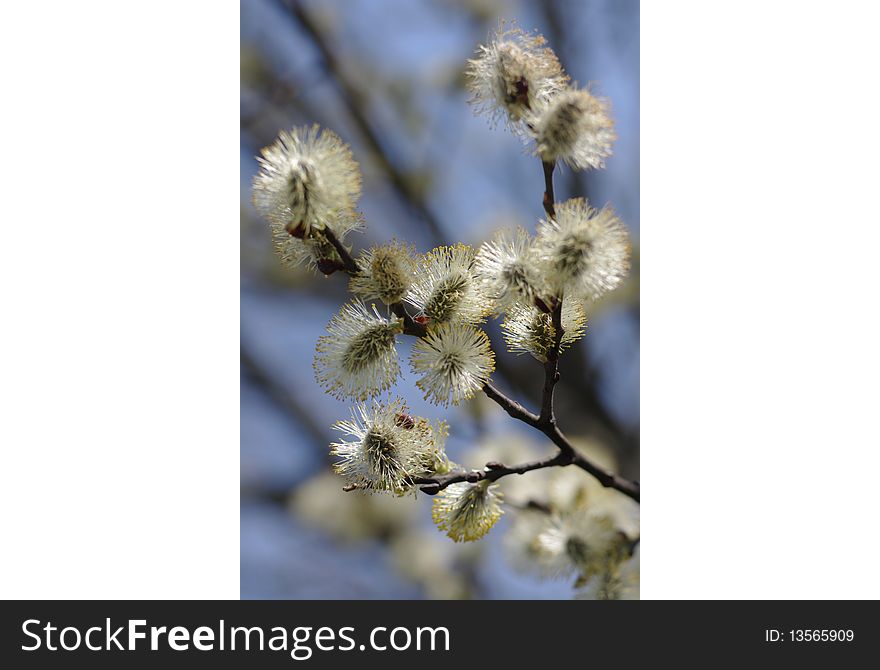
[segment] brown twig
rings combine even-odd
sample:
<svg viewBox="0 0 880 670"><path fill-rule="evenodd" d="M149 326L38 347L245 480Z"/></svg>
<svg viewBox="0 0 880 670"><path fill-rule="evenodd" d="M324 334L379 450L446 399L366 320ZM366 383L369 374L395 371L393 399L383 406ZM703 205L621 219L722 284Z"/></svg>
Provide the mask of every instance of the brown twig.
<svg viewBox="0 0 880 670"><path fill-rule="evenodd" d="M628 480L597 465L578 452L574 448L557 427L553 426L539 430L549 437L559 449L552 457L510 466L494 463L488 463L484 470L461 470L426 478L420 478L413 481L424 492L430 495L435 495L453 483L464 482L474 483L485 480L493 482L512 474L523 474L530 471L552 467L576 466L587 472L597 479L603 486L617 490L637 502L640 500L640 486L638 482ZM525 418L515 417L528 422Z"/></svg>
<svg viewBox="0 0 880 670"><path fill-rule="evenodd" d="M561 320L562 299L556 301L550 314L554 332L554 340L552 348L547 354L547 359L544 364L545 374L545 380L543 389L541 409L539 420L540 425L555 425L554 396L554 389L560 377L558 365L562 337L564 333Z"/></svg>
<svg viewBox="0 0 880 670"><path fill-rule="evenodd" d="M553 173L556 165L555 161L546 162L542 160L543 174L544 174L545 188L543 199L543 206L549 218L555 219L556 216L554 202L555 204L555 198L553 182Z"/></svg>
<svg viewBox="0 0 880 670"><path fill-rule="evenodd" d="M425 325L414 320L406 310L402 302L398 302L390 305L391 311L399 318L403 319L404 329L404 334L421 338L427 334L427 329Z"/></svg>
<svg viewBox="0 0 880 670"><path fill-rule="evenodd" d="M434 477L414 479L413 483L421 486L422 491L429 494L435 494L452 484L462 482L476 483L483 480L493 482L503 477L513 474L523 474L530 471L552 467L571 465L574 461L572 454L560 451L551 457L511 466L503 465L495 462L488 464L484 470L456 471Z"/></svg>
<svg viewBox="0 0 880 670"><path fill-rule="evenodd" d="M487 382L482 389L485 394L502 408L508 415L533 427L538 428L539 424L539 419L538 415L531 413L516 401L508 397L490 382Z"/></svg>
<svg viewBox="0 0 880 670"><path fill-rule="evenodd" d="M535 428L548 437L559 449L558 453L551 458L513 466L503 466L498 470L486 469L496 474L478 476L474 481L485 479L494 481L509 474L518 474L539 468L572 465L579 467L595 477L603 486L617 490L638 502L640 498L640 486L638 482L626 479L594 463L577 451L555 423L542 423L539 416L531 412L496 388L490 382L483 387L484 393L503 408L510 416ZM428 494L435 494L450 484L461 481L471 481L468 476L474 477L473 473L482 471L457 471L433 478L425 478L426 485L420 488Z"/></svg>
<svg viewBox="0 0 880 670"><path fill-rule="evenodd" d="M334 248L342 261L343 268L349 275L354 275L359 273L359 268L357 263L350 253L335 235L331 228L326 227L320 232Z"/></svg>

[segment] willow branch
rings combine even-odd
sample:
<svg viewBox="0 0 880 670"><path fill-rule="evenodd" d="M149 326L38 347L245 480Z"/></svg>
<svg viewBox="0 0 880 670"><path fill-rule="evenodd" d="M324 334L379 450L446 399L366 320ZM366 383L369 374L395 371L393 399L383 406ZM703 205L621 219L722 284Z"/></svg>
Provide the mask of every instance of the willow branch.
<svg viewBox="0 0 880 670"><path fill-rule="evenodd" d="M555 161L546 162L542 161L543 170L545 185L545 189L543 199L543 205L546 212L549 217L555 219L555 198L553 182L553 173L556 165Z"/></svg>
<svg viewBox="0 0 880 670"><path fill-rule="evenodd" d="M456 471L445 474L427 478L418 478L412 481L416 485L420 485L423 492L430 494L435 494L452 484L461 482L476 483L480 481L488 481L493 482L506 476L514 474L523 474L530 471L552 467L571 465L574 461L572 454L560 452L551 457L511 466L507 466L497 462L489 462L484 470Z"/></svg>
<svg viewBox="0 0 880 670"><path fill-rule="evenodd" d="M452 484L465 481L473 483L485 480L493 482L512 474L521 474L542 468L576 465L593 476L604 486L614 489L639 502L640 488L638 482L630 481L599 466L577 452L556 424L553 402L555 386L559 379L558 362L562 336L564 332L561 321L562 303L560 299L553 302L550 312L554 330L554 342L545 362L545 380L540 414L534 414L487 381L482 390L512 417L535 428L547 436L557 446L558 451L553 457L511 466L507 466L494 462L488 464L484 470L458 471L432 477L415 479L412 484L420 486L423 492L433 495ZM390 305L391 311L404 322L404 333L421 338L427 334L427 328L409 315L401 301ZM359 267L350 253L338 239L328 226L323 231L324 236L335 248L347 273L353 276L359 272ZM556 164L544 162L545 184L544 204L549 216L555 216L553 209L553 171ZM343 490L350 491L357 489L357 485L348 485Z"/></svg>
<svg viewBox="0 0 880 670"><path fill-rule="evenodd" d="M508 415L533 427L539 428L539 416L529 411L519 403L507 396L491 383L487 381L482 390L486 395L500 406Z"/></svg>
<svg viewBox="0 0 880 670"><path fill-rule="evenodd" d="M560 377L558 365L562 337L564 333L561 320L562 301L560 298L551 310L551 318L554 331L554 340L551 349L547 354L547 359L544 364L545 374L545 380L543 389L541 409L539 420L540 425L555 425L556 421L554 407L554 389Z"/></svg>
<svg viewBox="0 0 880 670"><path fill-rule="evenodd" d="M487 464L485 471L457 472L436 477L421 489L425 492L435 494L450 484L460 481L480 481L484 479L494 481L509 474L518 474L545 467L575 465L593 475L603 486L615 489L636 501L640 500L640 487L638 482L630 481L599 466L577 452L556 424L554 405L554 390L559 379L558 362L564 330L562 324L562 298L553 302L551 307L541 304L550 313L554 332L554 340L544 365L545 375L540 414L536 415L529 411L488 382L483 387L484 393L503 408L510 416L527 424L545 434L560 449L554 457L517 466L489 467L496 464ZM555 218L553 176L555 162L542 162L545 181L544 207L549 217Z"/></svg>
<svg viewBox="0 0 880 670"><path fill-rule="evenodd" d="M637 502L640 502L640 486L638 482L631 481L599 466L575 450L563 433L556 426L537 428L555 443L559 449L557 453L551 457L510 466L494 462L487 463L484 470L461 470L431 477L415 479L413 483L420 486L421 490L430 495L435 495L453 483L464 482L474 483L485 480L493 482L511 474L523 474L530 471L552 467L576 466L589 473L605 487L617 490ZM511 415L533 426L534 415L526 412L524 416ZM515 405L514 401L505 398L506 402Z"/></svg>
<svg viewBox="0 0 880 670"><path fill-rule="evenodd" d="M485 394L502 408L510 416L540 431L556 445L559 451L556 455L550 458L514 466L503 466L494 469L491 463L486 465L486 471L458 471L423 480L422 491L432 495L437 493L450 484L462 481L480 481L485 478L494 481L509 474L520 474L539 468L573 465L579 467L593 476L604 486L618 491L638 502L640 498L640 486L638 482L629 480L596 464L578 452L554 422L542 422L541 417L531 412L519 403L506 395L491 383L487 382L482 389Z"/></svg>
<svg viewBox="0 0 880 670"><path fill-rule="evenodd" d="M406 310L402 302L398 302L390 305L391 311L399 318L403 320L405 334L421 338L427 334L427 329L425 325L414 320Z"/></svg>
<svg viewBox="0 0 880 670"><path fill-rule="evenodd" d="M349 275L354 275L359 273L359 268L357 263L348 250L335 235L335 234L329 226L325 226L321 233L334 248L342 261L343 268Z"/></svg>

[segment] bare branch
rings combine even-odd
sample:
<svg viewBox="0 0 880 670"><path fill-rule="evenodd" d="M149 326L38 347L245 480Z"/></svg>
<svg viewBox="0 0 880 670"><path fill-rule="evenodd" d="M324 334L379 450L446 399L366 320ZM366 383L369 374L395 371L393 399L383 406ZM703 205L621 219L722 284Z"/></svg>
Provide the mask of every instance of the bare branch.
<svg viewBox="0 0 880 670"><path fill-rule="evenodd" d="M325 227L320 233L332 244L343 263L343 269L350 275L358 274L360 270L356 262L349 252L335 235L331 228Z"/></svg>
<svg viewBox="0 0 880 670"><path fill-rule="evenodd" d="M544 174L545 188L543 200L543 206L549 218L555 219L555 198L553 182L553 173L556 165L555 161L547 162L542 161L543 173Z"/></svg>
<svg viewBox="0 0 880 670"><path fill-rule="evenodd" d="M530 471L552 467L563 467L573 465L584 470L596 478L603 486L617 490L637 502L640 500L640 483L628 480L597 465L576 451L561 432L555 427L544 432L559 447L559 451L551 457L510 466L494 463L487 464L484 470L456 471L434 477L415 479L413 483L420 486L421 490L430 495L435 495L453 483L464 482L474 483L485 480L493 482L513 474L523 474Z"/></svg>
<svg viewBox="0 0 880 670"><path fill-rule="evenodd" d="M424 337L427 333L427 329L425 325L414 320L406 310L402 302L398 302L389 306L391 310L398 318L402 318L404 323L404 334L411 335L417 337Z"/></svg>
<svg viewBox="0 0 880 670"><path fill-rule="evenodd" d="M537 428L539 424L539 417L526 409L519 403L504 394L490 382L487 382L482 389L485 394L505 410L510 416L531 426Z"/></svg>
<svg viewBox="0 0 880 670"><path fill-rule="evenodd" d="M554 407L554 389L560 377L558 369L558 363L562 339L564 332L561 320L562 300L560 299L554 305L551 312L551 318L554 331L554 340L553 345L547 356L547 360L544 365L545 371L545 381L543 389L541 410L539 418L539 425L555 425L556 421Z"/></svg>
<svg viewBox="0 0 880 670"><path fill-rule="evenodd" d="M413 483L421 486L422 491L429 494L435 494L452 484L466 481L470 483L474 483L485 480L494 482L503 477L513 474L523 474L530 471L552 467L569 465L574 462L571 454L567 454L560 451L551 457L511 466L506 466L499 463L492 463L493 467L488 466L483 470L456 471L434 477L414 479Z"/></svg>

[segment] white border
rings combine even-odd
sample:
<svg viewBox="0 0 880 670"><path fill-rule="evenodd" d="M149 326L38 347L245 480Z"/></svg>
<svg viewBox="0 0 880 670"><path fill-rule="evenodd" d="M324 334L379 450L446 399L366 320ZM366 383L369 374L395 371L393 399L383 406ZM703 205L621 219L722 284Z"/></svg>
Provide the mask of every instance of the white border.
<svg viewBox="0 0 880 670"><path fill-rule="evenodd" d="M237 598L239 593L238 316L238 4L210 2L56 2L5 4L0 21L0 59L5 64L2 124L3 241L1 269L4 301L2 400L3 467L0 488L0 597L11 598Z"/></svg>
<svg viewBox="0 0 880 670"><path fill-rule="evenodd" d="M877 420L878 340L877 260L880 238L876 209L878 139L876 68L879 59L877 6L859 2L676 2L642 2L642 177L641 181L642 415L641 463L643 486L642 597L647 598L879 598L876 481L880 467Z"/></svg>

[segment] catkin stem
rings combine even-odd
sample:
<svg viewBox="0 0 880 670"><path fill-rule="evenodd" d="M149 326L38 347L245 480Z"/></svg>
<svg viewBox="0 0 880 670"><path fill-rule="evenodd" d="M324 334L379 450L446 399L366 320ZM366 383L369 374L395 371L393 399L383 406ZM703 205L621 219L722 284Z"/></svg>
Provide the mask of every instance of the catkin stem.
<svg viewBox="0 0 880 670"><path fill-rule="evenodd" d="M553 175L556 163L555 160L550 162L542 161L542 163L545 185L545 189L543 199L543 206L549 218L555 219L556 216L554 202L555 204L555 198L553 182Z"/></svg>

